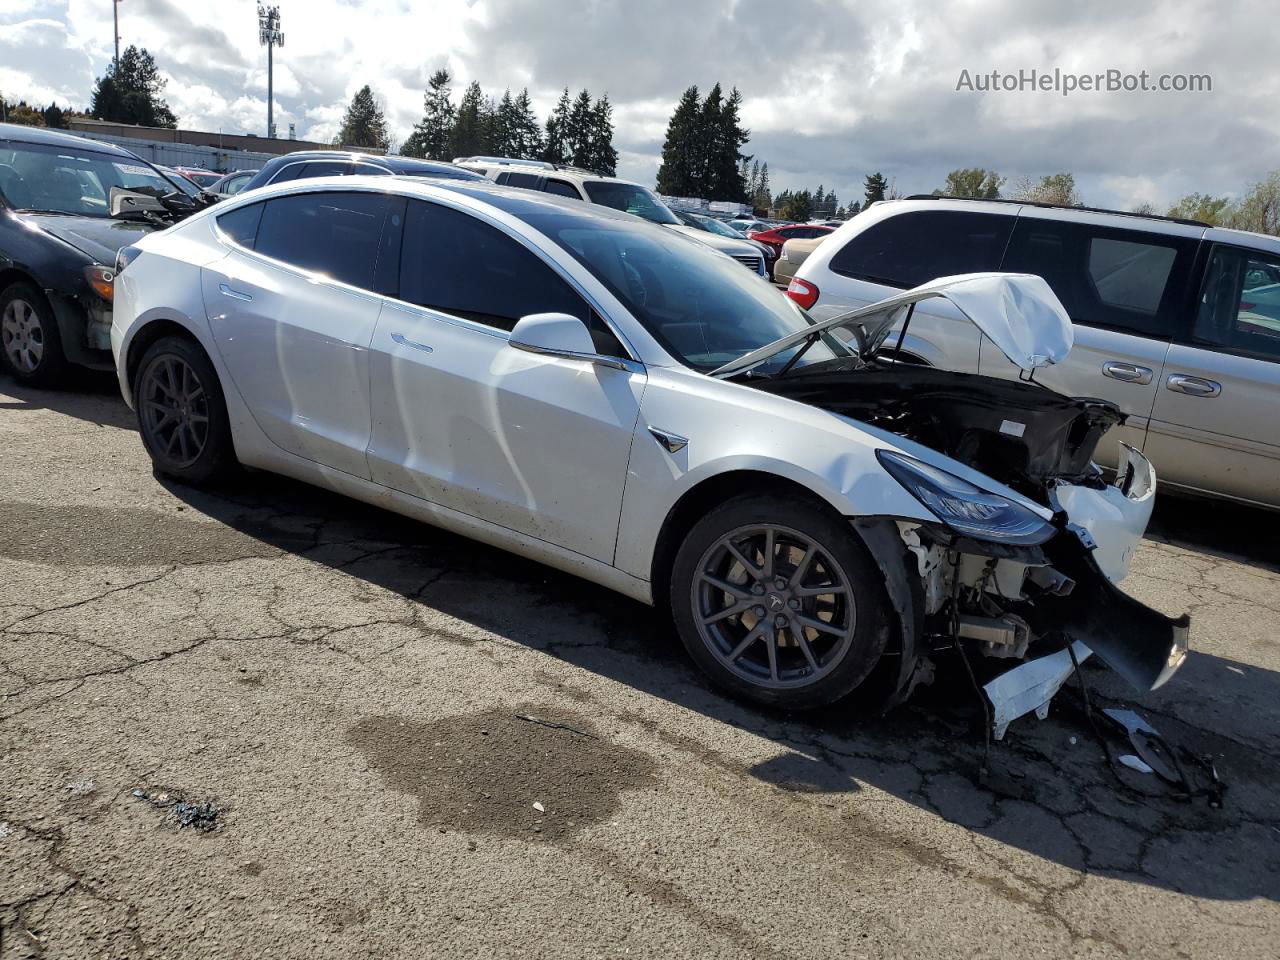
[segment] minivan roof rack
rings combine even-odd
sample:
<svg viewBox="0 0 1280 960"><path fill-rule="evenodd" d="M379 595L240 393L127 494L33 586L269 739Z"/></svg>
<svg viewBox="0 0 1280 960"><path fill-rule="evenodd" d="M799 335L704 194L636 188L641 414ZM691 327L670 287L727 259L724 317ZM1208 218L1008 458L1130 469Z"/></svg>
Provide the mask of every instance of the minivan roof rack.
<svg viewBox="0 0 1280 960"><path fill-rule="evenodd" d="M939 194L916 194L904 198L908 200L968 200L981 202L1010 204L1108 214L1169 222L1192 226L1210 228L1212 224L1193 219L1143 213L1105 208L1072 205L1052 202L1003 198L988 199Z"/></svg>

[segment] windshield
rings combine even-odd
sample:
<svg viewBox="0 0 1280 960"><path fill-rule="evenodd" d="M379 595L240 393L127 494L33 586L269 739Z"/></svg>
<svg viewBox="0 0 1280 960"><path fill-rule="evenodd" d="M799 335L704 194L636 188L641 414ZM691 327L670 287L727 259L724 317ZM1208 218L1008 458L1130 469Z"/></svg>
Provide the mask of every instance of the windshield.
<svg viewBox="0 0 1280 960"><path fill-rule="evenodd" d="M201 191L200 186L186 176L177 172L176 170L165 170L164 172L173 183L184 193L190 197L195 198L199 196Z"/></svg>
<svg viewBox="0 0 1280 960"><path fill-rule="evenodd" d="M674 232L620 220L589 220L556 212L539 212L525 215L529 223L564 248L599 280L676 359L695 369L708 372L791 333L805 329L811 322L793 301L739 263L708 246ZM853 354L838 341L826 335L798 360L800 366ZM776 373L800 348L799 344L776 355L756 369L761 374Z"/></svg>
<svg viewBox="0 0 1280 960"><path fill-rule="evenodd" d="M727 225L723 222L710 217L700 217L699 220L701 225L708 231L723 236L739 239L746 239L745 235Z"/></svg>
<svg viewBox="0 0 1280 960"><path fill-rule="evenodd" d="M659 224L679 224L680 222L657 196L647 189L637 185L612 181L585 181L583 185L591 201L595 203L635 215Z"/></svg>
<svg viewBox="0 0 1280 960"><path fill-rule="evenodd" d="M106 218L109 214L109 192L112 187L151 189L161 195L174 194L176 186L141 159L98 153L67 146L9 142L0 142L0 193L14 209L36 210Z"/></svg>

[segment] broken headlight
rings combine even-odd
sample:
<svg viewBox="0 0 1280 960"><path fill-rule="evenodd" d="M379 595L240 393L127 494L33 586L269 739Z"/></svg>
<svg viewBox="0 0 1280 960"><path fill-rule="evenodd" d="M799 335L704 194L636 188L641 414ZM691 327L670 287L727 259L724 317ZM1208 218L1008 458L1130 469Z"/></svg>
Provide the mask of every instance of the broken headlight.
<svg viewBox="0 0 1280 960"><path fill-rule="evenodd" d="M906 455L885 450L877 450L877 457L884 468L918 500L945 524L958 533L972 538L1014 545L1033 545L1045 542L1056 532L1052 525L1032 511L1004 497L985 491L958 477Z"/></svg>

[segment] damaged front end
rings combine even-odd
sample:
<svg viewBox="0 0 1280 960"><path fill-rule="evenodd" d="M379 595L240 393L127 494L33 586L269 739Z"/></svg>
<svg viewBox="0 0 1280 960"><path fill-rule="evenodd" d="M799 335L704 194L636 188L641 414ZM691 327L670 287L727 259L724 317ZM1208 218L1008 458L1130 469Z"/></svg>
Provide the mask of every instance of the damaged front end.
<svg viewBox="0 0 1280 960"><path fill-rule="evenodd" d="M1077 664L1093 653L1138 690L1153 690L1163 685L1184 662L1188 649L1189 617L1169 618L1125 594L1117 586L1150 515L1155 490L1153 469L1141 453L1125 446L1125 465L1114 484L1060 482L1051 488L1058 502L1069 501L1074 509L1054 512L1048 538L1037 544L996 543L962 535L946 525L887 518L860 518L853 522L886 574L902 628L890 704L906 699L915 685L933 675L932 657L952 649L987 660L986 674L1000 673L984 688L995 709L993 720L997 740L1011 720L1033 710L1043 716L1049 701Z"/></svg>
<svg viewBox="0 0 1280 960"><path fill-rule="evenodd" d="M1156 490L1155 470L1141 452L1123 443L1119 473L1111 484L1092 460L1100 439L1124 417L1113 403L1063 396L1033 381L1034 369L1063 359L1072 344L1070 320L1043 280L1013 274L944 279L814 327L809 336L849 323L857 349L850 355L763 377L751 372L773 349L805 348L805 337L795 335L716 372L753 387L819 407L869 427L899 447L877 451L881 466L927 509L937 522L867 516L853 521L885 574L902 629L901 642L890 649L892 705L931 677L933 655L955 649L966 659L979 655L996 678L986 685L998 738L1009 721L1032 710L1040 713L1080 660L1094 654L1139 690L1156 690L1180 667L1188 650L1189 617L1168 618L1117 589L1150 518ZM948 298L1030 376L1016 381L883 361L875 356L889 326L906 319L915 303L931 295Z"/></svg>

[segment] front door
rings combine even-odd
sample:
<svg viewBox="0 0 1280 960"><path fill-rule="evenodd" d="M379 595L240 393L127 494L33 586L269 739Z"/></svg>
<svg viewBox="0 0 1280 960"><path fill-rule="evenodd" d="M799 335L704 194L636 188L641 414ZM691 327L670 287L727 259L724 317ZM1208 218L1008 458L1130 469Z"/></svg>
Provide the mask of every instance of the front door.
<svg viewBox="0 0 1280 960"><path fill-rule="evenodd" d="M630 448L646 378L638 366L623 370L527 353L510 347L507 334L522 315L546 312L570 313L585 320L601 353L625 358L625 350L567 281L530 249L493 225L445 205L414 200L406 214L398 298L386 302L372 345L372 435L368 455L374 479L387 486L611 564Z"/></svg>
<svg viewBox="0 0 1280 960"><path fill-rule="evenodd" d="M374 192L310 192L287 195L238 209L218 218L219 230L232 241L228 256L202 269L204 301L218 351L261 430L286 452L365 478L369 476L365 452L370 434L368 349L382 301L375 292L378 255L393 199Z"/></svg>
<svg viewBox="0 0 1280 960"><path fill-rule="evenodd" d="M1164 481L1189 488L1280 506L1280 317L1280 257L1234 247L1217 246L1211 255L1190 338L1171 346L1160 382L1149 431L1148 450Z"/></svg>

